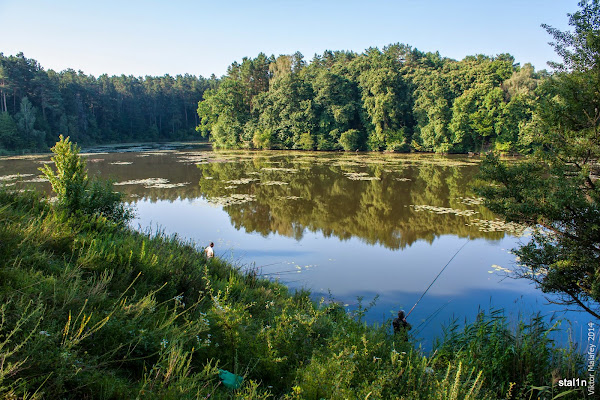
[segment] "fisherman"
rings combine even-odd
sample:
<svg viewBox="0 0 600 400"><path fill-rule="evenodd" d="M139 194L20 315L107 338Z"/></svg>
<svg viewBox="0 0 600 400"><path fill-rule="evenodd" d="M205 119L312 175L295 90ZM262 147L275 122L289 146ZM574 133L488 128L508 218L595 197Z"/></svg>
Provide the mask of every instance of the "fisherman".
<svg viewBox="0 0 600 400"><path fill-rule="evenodd" d="M205 254L207 259L210 259L214 257L214 249L213 251L214 243L212 242L210 242L209 246L207 246L204 250Z"/></svg>
<svg viewBox="0 0 600 400"><path fill-rule="evenodd" d="M406 315L404 310L400 310L398 313L398 317L394 319L392 323L394 332L396 334L400 334L404 336L404 340L408 340L408 336L407 331L411 329L413 327L407 322L406 317Z"/></svg>

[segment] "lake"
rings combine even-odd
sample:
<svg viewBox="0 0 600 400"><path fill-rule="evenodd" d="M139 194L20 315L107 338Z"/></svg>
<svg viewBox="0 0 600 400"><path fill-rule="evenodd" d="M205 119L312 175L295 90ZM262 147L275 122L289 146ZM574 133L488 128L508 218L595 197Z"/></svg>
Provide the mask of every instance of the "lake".
<svg viewBox="0 0 600 400"><path fill-rule="evenodd" d="M408 318L424 348L430 348L433 338L442 334L441 326L454 318L473 320L478 310L501 309L515 322L538 311L549 319L564 318L563 328L570 326L575 340L582 342L589 318L586 314L562 311L562 306L550 305L528 281L509 278L517 263L511 249L528 240L528 232L518 225L504 223L482 205L470 190L480 159L461 156L292 152L264 151L260 152L212 151L210 146L173 146L155 148L148 146L117 147L90 149L85 156L90 173L114 180L116 189L123 192L137 212L131 226L142 231L162 231L192 240L201 248L214 241L215 254L244 269L254 269L265 278L278 280L293 289L309 288L315 297L341 302L351 311L355 311L361 298L364 307L379 296L366 315L367 322L382 323L395 316L399 309L410 310L446 264L452 260ZM31 186L48 192L49 184L40 180L37 168L49 161L50 155L0 158L0 181L17 189Z"/></svg>

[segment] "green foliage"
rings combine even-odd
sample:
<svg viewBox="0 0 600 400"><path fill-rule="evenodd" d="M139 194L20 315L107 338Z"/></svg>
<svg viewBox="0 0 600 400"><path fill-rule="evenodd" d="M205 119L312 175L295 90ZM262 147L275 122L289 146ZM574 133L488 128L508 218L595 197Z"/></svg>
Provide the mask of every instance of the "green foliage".
<svg viewBox="0 0 600 400"><path fill-rule="evenodd" d="M19 146L19 139L17 126L15 122L8 112L2 112L0 115L0 143L1 149L10 150L16 150Z"/></svg>
<svg viewBox="0 0 600 400"><path fill-rule="evenodd" d="M597 273L600 260L600 188L598 184L600 149L600 73L598 35L600 8L598 1L581 1L581 10L571 16L570 23L575 29L574 33L560 32L553 28L547 27L557 42L555 46L567 66L573 68L572 72L559 72L542 84L539 90L547 94L540 101L530 122L526 124L527 142L538 151L523 163L504 163L497 156L489 155L482 166L482 182L478 189L479 194L486 198L486 206L510 220L530 225L534 232L532 241L515 250L523 267L519 275L535 282L545 293L557 293L562 304L575 306L600 319L600 278Z"/></svg>
<svg viewBox="0 0 600 400"><path fill-rule="evenodd" d="M313 303L307 291L290 294L283 285L257 278L256 273L239 271L215 257L209 263L191 244L159 233L152 235L130 231L93 216L62 220L34 194L18 194L2 190L0 196L0 348L4 357L0 367L0 395L4 397L117 399L125 398L171 399L226 398L334 398L487 399L503 397L507 382L485 378L506 370L499 367L504 357L493 363L478 359L494 349L489 342L520 349L519 365L527 365L533 375L550 384L552 377L548 372L553 366L573 377L580 376L575 355L549 346L549 342L537 330L526 328L500 342L495 330L488 330L468 340L453 335L455 343L443 342L437 356L425 357L409 343L395 340L387 322L382 326L368 326L360 321L366 307L351 316L336 302ZM243 376L242 387L233 391L224 387L218 379L218 368ZM474 328L467 325L464 332L481 331L479 319ZM496 330L509 332L505 322L499 320ZM528 381L524 376L516 385L526 387ZM532 359L533 352L551 357ZM476 350L469 356L466 347Z"/></svg>
<svg viewBox="0 0 600 400"><path fill-rule="evenodd" d="M113 191L112 183L95 180L89 180L84 160L79 155L80 149L70 141L69 137L65 138L61 134L60 139L52 149L54 156L50 159L55 163L56 173L48 165L44 165L40 170L49 181L57 197L57 206L69 215L79 213L90 215L100 215L114 222L123 223L132 218L132 212L122 203L122 194Z"/></svg>
<svg viewBox="0 0 600 400"><path fill-rule="evenodd" d="M300 135L300 138L297 144L300 149L307 150L314 150L315 148L315 142L310 132L305 132Z"/></svg>
<svg viewBox="0 0 600 400"><path fill-rule="evenodd" d="M340 136L339 142L345 151L353 151L361 149L361 136L359 131L354 129L353 129L342 132Z"/></svg>
<svg viewBox="0 0 600 400"><path fill-rule="evenodd" d="M56 174L47 164L39 169L49 181L51 183L53 191L57 194L59 204L66 209L70 214L81 208L84 201L85 191L88 181L87 172L85 162L79 155L80 149L70 141L69 136L65 139L61 134L59 142L51 149L54 155L51 159L54 163L56 168Z"/></svg>
<svg viewBox="0 0 600 400"><path fill-rule="evenodd" d="M495 58L478 55L456 61L441 57L437 54L420 52L405 45L395 44L382 49L370 48L361 54L327 51L307 65L300 54L265 57L262 53L255 59L244 58L242 64L233 63L218 89L207 92L198 109L201 120L198 130L208 135L215 146L221 148L240 148L252 146L259 148L338 150L434 151L443 153L477 151L493 147L495 143L523 143L517 150L528 150L527 140L520 140L531 117L536 97L534 92L541 78L528 63L521 69L510 55L502 54ZM261 84L255 85L259 76Z"/></svg>
<svg viewBox="0 0 600 400"><path fill-rule="evenodd" d="M199 124L196 107L204 91L217 86L219 80L214 76L209 79L188 75L137 78L132 76L112 76L102 75L96 78L70 69L60 72L45 70L35 61L20 53L14 56L0 55L0 113L8 113L18 126L16 139L3 144L3 130L0 125L0 145L11 152L45 151L54 144L60 133L83 145L103 143L160 140L178 140L195 138L194 128Z"/></svg>
<svg viewBox="0 0 600 400"><path fill-rule="evenodd" d="M535 315L527 322L520 316L516 328L510 330L508 322L501 310L493 310L488 313L480 312L474 322L466 325L460 330L456 321L445 327L444 336L435 348L439 361L446 360L460 363L465 367L481 371L483 380L490 386L495 388L498 398L511 391L516 398L527 398L527 394L533 386L543 386L551 383L554 396L562 390L555 386L556 380L575 375L584 368L583 358L578 358L575 346L557 350L550 335L557 329L559 321L549 328L541 316Z"/></svg>
<svg viewBox="0 0 600 400"><path fill-rule="evenodd" d="M575 28L573 32L563 32L546 24L542 25L556 40L552 44L558 55L562 57L564 64L554 63L554 66L563 69L571 69L577 71L584 71L596 69L600 68L600 2L597 0L581 0L578 5L581 9L574 13L569 15L569 25Z"/></svg>
<svg viewBox="0 0 600 400"><path fill-rule="evenodd" d="M273 141L273 136L269 129L265 129L263 130L256 130L253 137L253 147L260 149L271 149Z"/></svg>

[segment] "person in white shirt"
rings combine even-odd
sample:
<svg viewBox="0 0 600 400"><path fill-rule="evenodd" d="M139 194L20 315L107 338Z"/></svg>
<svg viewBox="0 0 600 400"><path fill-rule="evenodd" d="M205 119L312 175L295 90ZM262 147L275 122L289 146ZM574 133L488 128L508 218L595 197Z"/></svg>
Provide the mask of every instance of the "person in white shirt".
<svg viewBox="0 0 600 400"><path fill-rule="evenodd" d="M204 251L206 255L207 259L213 258L214 256L214 249L213 251L214 244L212 241L209 246L206 247Z"/></svg>

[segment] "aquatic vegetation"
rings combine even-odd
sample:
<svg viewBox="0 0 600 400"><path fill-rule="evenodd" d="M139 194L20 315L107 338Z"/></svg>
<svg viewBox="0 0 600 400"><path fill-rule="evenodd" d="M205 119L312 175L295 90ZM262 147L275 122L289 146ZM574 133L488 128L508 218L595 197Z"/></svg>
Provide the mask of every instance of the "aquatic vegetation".
<svg viewBox="0 0 600 400"><path fill-rule="evenodd" d="M459 197L458 199L464 204L475 206L473 205L479 205L483 204L484 200L484 198L480 197Z"/></svg>
<svg viewBox="0 0 600 400"><path fill-rule="evenodd" d="M19 156L13 156L1 157L2 160L36 160L41 158L45 158L48 156L46 155L21 155Z"/></svg>
<svg viewBox="0 0 600 400"><path fill-rule="evenodd" d="M351 180L369 181L380 180L380 178L374 176L370 176L368 173L364 172L345 172L344 175Z"/></svg>
<svg viewBox="0 0 600 400"><path fill-rule="evenodd" d="M114 185L118 186L129 185L142 185L146 188L153 188L166 189L182 187L186 186L190 184L190 182L174 183L170 183L168 179L162 178L148 178L146 179L136 180L132 180L115 183Z"/></svg>
<svg viewBox="0 0 600 400"><path fill-rule="evenodd" d="M286 185L290 184L288 182L276 181L265 181L267 182L263 182L259 183L262 185L271 186L277 186Z"/></svg>
<svg viewBox="0 0 600 400"><path fill-rule="evenodd" d="M14 174L10 175L0 176L0 181L6 181L15 180L19 178L24 177L32 176L35 174Z"/></svg>
<svg viewBox="0 0 600 400"><path fill-rule="evenodd" d="M513 222L507 222L503 220L499 219L490 220L478 219L472 219L468 225L477 227L480 231L485 232L507 232L515 236L523 236L526 232L528 228L524 225Z"/></svg>
<svg viewBox="0 0 600 400"><path fill-rule="evenodd" d="M299 170L294 168L290 168L274 167L265 167L260 169L262 170L260 171L276 171L290 173L295 173L299 172Z"/></svg>
<svg viewBox="0 0 600 400"><path fill-rule="evenodd" d="M250 183L256 181L258 181L258 179L254 178L240 178L242 179L229 180L225 181L225 183L229 183L235 185L242 185Z"/></svg>
<svg viewBox="0 0 600 400"><path fill-rule="evenodd" d="M179 153L182 154L178 156L178 162L183 163L196 164L200 164L207 163L210 156L209 152L187 152L185 153Z"/></svg>
<svg viewBox="0 0 600 400"><path fill-rule="evenodd" d="M37 183L48 182L50 181L46 178L42 176L40 176L26 180L21 181L24 183Z"/></svg>
<svg viewBox="0 0 600 400"><path fill-rule="evenodd" d="M133 180L126 181L120 182L118 182L114 184L115 186L128 185L144 185L145 187L149 187L153 185L164 184L168 184L170 180L163 178L145 178L147 179Z"/></svg>
<svg viewBox="0 0 600 400"><path fill-rule="evenodd" d="M332 163L332 165L340 167L366 167L366 162L357 161L353 160L342 160Z"/></svg>
<svg viewBox="0 0 600 400"><path fill-rule="evenodd" d="M207 198L207 201L212 204L217 205L225 206L242 204L256 200L256 197L254 195L244 194L232 194L228 196L213 197Z"/></svg>
<svg viewBox="0 0 600 400"><path fill-rule="evenodd" d="M467 209L465 210L456 209L444 207L435 206L427 205L410 205L416 211L425 211L432 212L438 214L453 214L459 216L471 216L479 213L476 211Z"/></svg>
<svg viewBox="0 0 600 400"><path fill-rule="evenodd" d="M152 188L167 189L182 187L186 186L190 184L190 182L183 182L181 183L158 183L146 186L144 187L148 188Z"/></svg>
<svg viewBox="0 0 600 400"><path fill-rule="evenodd" d="M489 273L499 272L508 273L512 273L512 270L502 267L498 265L495 264L490 267L494 270L491 270L487 272Z"/></svg>

